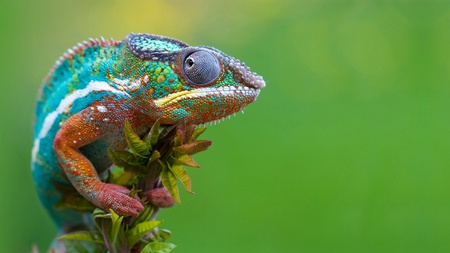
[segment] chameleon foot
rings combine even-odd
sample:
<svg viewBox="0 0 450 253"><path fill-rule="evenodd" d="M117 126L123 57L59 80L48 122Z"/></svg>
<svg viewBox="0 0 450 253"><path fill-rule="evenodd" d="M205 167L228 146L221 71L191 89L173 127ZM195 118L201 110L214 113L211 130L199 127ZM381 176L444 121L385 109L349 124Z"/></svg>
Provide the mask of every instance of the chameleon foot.
<svg viewBox="0 0 450 253"><path fill-rule="evenodd" d="M102 190L99 193L97 198L93 202L94 204L103 209L106 210L112 209L115 213L122 215L130 215L137 216L139 211L145 210L143 206L140 202L138 197L133 198L129 196L130 190L124 187L118 185L101 183L103 184Z"/></svg>
<svg viewBox="0 0 450 253"><path fill-rule="evenodd" d="M147 197L147 200L151 203L159 207L170 207L174 205L175 201L168 191L165 187L161 188L156 188L148 191L144 193Z"/></svg>

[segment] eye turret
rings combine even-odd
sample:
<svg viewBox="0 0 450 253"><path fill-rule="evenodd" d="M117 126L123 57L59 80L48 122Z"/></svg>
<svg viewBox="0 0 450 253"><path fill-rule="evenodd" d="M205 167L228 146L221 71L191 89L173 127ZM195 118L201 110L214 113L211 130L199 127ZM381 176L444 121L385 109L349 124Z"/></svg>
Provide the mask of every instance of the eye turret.
<svg viewBox="0 0 450 253"><path fill-rule="evenodd" d="M183 65L183 70L190 82L195 85L200 86L205 86L216 80L220 73L220 64L216 57L210 53L204 50L200 50L191 53L184 58Z"/></svg>

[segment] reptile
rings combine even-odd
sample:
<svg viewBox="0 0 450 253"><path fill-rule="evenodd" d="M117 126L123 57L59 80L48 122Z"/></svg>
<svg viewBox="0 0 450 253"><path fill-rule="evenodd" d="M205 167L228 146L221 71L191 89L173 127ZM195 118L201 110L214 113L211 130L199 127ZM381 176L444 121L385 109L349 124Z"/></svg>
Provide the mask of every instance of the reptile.
<svg viewBox="0 0 450 253"><path fill-rule="evenodd" d="M183 42L172 38L156 35L131 33L122 41L99 39L91 39L76 45L61 56L44 79L39 93L35 110L34 143L32 150L32 173L39 198L56 225L59 232L63 233L90 222L85 213L69 209L63 209L54 207L61 201L61 193L56 185L63 185L74 188L86 199L103 210L111 210L122 215L137 215L144 208L138 199L129 196L130 190L124 187L103 182L102 175L111 168L112 163L107 153L107 147L116 150L128 150L123 128L125 121L129 122L138 135L142 135L148 132L151 125L158 120L163 124L173 124L181 120L197 125L214 122L241 111L249 104L256 100L265 83L262 77L253 72L242 62L212 47L206 46L190 46ZM149 191L148 196L165 196L159 187L155 193Z"/></svg>

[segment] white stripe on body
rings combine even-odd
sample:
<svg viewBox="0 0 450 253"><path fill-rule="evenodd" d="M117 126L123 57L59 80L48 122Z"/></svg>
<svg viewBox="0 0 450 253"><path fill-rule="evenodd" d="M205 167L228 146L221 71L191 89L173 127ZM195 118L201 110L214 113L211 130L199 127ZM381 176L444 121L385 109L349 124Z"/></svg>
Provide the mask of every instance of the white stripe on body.
<svg viewBox="0 0 450 253"><path fill-rule="evenodd" d="M60 103L56 109L45 117L42 127L38 135L34 141L32 152L32 163L36 162L37 155L39 151L40 140L46 137L46 136L55 122L56 118L75 102L78 99L85 97L94 91L108 91L114 93L125 95L129 97L131 96L127 93L119 90L113 87L106 82L102 81L91 81L84 89L78 90L72 93L60 101ZM34 169L34 166L31 167Z"/></svg>

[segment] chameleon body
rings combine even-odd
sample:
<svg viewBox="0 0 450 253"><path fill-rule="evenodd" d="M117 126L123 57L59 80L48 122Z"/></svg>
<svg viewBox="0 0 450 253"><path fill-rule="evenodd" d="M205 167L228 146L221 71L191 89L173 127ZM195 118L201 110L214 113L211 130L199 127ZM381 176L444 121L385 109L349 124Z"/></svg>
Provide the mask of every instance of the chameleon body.
<svg viewBox="0 0 450 253"><path fill-rule="evenodd" d="M127 119L138 134L145 134L158 118L162 124L172 124L180 120L195 124L203 124L219 120L243 109L257 98L261 88L265 86L264 80L239 61L214 48L202 46L192 47L181 41L161 36L145 34L130 34L122 41L91 40L80 43L71 49L59 59L44 80L37 100L34 145L32 151L32 173L40 199L61 232L65 232L89 222L83 213L68 209L57 209L54 205L61 201L61 194L55 186L57 184L73 187L85 198L97 206L105 210L113 209L117 213L125 215L137 215L143 208L139 200L128 196L129 190L121 186L101 182L102 173L109 169L112 163L107 154L107 147L117 150L127 150L127 145L123 131L124 123Z"/></svg>

